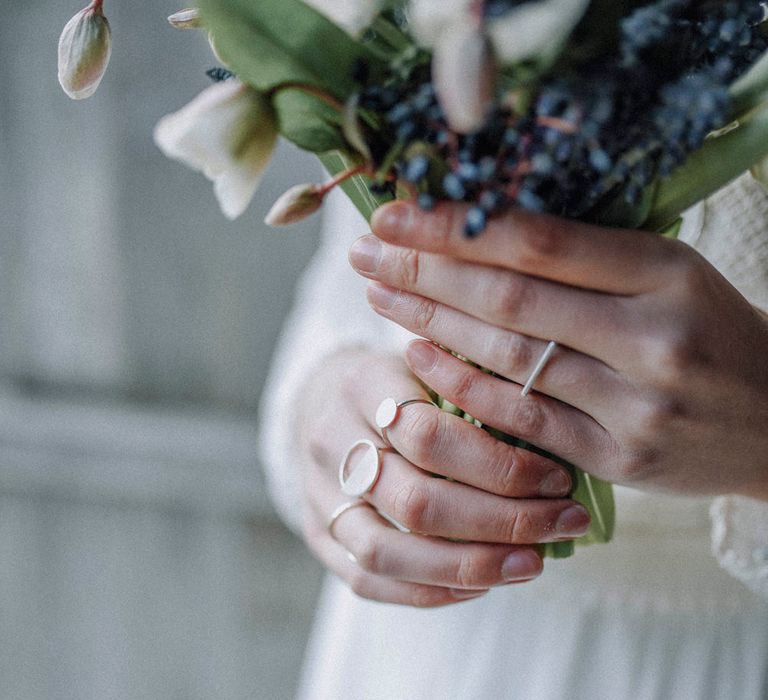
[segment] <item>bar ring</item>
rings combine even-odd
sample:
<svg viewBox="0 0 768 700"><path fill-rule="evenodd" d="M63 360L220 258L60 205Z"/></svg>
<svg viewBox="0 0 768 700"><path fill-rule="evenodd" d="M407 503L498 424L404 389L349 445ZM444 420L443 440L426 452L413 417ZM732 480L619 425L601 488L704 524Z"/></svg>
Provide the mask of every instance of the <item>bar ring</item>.
<svg viewBox="0 0 768 700"><path fill-rule="evenodd" d="M554 341L550 341L533 369L521 391L523 397L527 396L533 387L537 379L545 367L557 347L557 343Z"/></svg>
<svg viewBox="0 0 768 700"><path fill-rule="evenodd" d="M416 403L423 403L428 405L435 406L436 404L429 400L420 398L410 399L398 402L393 398L389 397L384 399L379 405L376 411L375 418L375 424L379 428L381 436L388 447L392 445L386 433L387 429L395 423L400 414L400 410L405 406Z"/></svg>
<svg viewBox="0 0 768 700"><path fill-rule="evenodd" d="M349 448L341 461L339 468L339 482L343 493L352 497L359 497L371 490L378 480L381 470L381 449L370 440L364 439L356 442Z"/></svg>

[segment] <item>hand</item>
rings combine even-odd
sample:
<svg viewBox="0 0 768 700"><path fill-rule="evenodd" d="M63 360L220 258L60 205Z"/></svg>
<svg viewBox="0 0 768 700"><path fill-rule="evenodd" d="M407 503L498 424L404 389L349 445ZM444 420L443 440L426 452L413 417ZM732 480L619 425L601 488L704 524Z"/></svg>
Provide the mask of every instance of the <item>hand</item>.
<svg viewBox="0 0 768 700"><path fill-rule="evenodd" d="M500 378L483 373L427 342L417 340L408 348L407 361L417 376L438 393L487 424L520 437L608 481L687 494L739 493L768 500L768 319L749 304L711 265L687 245L645 232L608 229L515 210L492 221L485 232L473 241L462 236L463 206L444 203L429 214L406 202L396 202L377 211L372 223L376 237L366 236L355 243L349 257L357 271L370 279L369 300L376 312L498 374ZM520 388L550 338L560 345L527 398L520 397Z"/></svg>
<svg viewBox="0 0 768 700"><path fill-rule="evenodd" d="M423 403L403 407L394 425L387 429L387 436L397 451L382 451L382 473L370 492L364 496L370 506L356 507L344 512L335 523L332 537L328 530L329 515L348 498L341 493L337 477L338 465L351 444L364 438L384 447L373 420L380 401L390 395L398 400L429 397L400 358L357 350L338 354L315 373L303 392L304 401L297 426L303 458L304 536L313 553L360 595L375 600L421 606L445 605L481 595L493 585L530 580L542 571L542 561L534 543L578 537L588 529L589 517L583 507L563 497L570 491L570 477L562 467L534 453L509 446L460 418ZM413 532L402 534L376 512L386 513ZM444 475L457 481L435 478L427 472Z"/></svg>

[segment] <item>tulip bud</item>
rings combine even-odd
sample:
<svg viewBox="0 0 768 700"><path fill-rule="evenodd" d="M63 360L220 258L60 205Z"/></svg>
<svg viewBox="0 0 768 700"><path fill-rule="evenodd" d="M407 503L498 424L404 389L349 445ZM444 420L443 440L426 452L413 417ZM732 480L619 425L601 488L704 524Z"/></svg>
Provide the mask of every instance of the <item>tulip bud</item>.
<svg viewBox="0 0 768 700"><path fill-rule="evenodd" d="M441 36L435 46L432 63L432 75L438 99L450 127L458 133L472 133L481 127L494 98L496 71L494 52L489 39L479 21L457 22Z"/></svg>
<svg viewBox="0 0 768 700"><path fill-rule="evenodd" d="M167 18L169 23L175 28L182 29L196 29L202 26L199 10L195 8L189 8L178 11Z"/></svg>
<svg viewBox="0 0 768 700"><path fill-rule="evenodd" d="M265 218L265 223L271 226L283 226L298 222L308 217L321 207L325 194L319 186L314 184L302 184L291 188L278 198Z"/></svg>
<svg viewBox="0 0 768 700"><path fill-rule="evenodd" d="M77 13L64 27L58 44L58 79L63 89L70 98L78 100L90 97L97 89L107 68L111 53L111 34L109 24L102 11L102 0L94 0L92 4Z"/></svg>

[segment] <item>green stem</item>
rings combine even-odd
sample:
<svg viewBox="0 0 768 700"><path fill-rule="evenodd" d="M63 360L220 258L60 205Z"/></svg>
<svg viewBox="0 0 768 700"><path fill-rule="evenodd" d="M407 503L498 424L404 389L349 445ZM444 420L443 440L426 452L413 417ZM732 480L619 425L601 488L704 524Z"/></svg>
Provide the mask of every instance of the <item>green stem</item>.
<svg viewBox="0 0 768 700"><path fill-rule="evenodd" d="M397 52L404 51L412 46L412 42L392 23L380 16L374 20L371 28L374 33L381 37L387 43Z"/></svg>

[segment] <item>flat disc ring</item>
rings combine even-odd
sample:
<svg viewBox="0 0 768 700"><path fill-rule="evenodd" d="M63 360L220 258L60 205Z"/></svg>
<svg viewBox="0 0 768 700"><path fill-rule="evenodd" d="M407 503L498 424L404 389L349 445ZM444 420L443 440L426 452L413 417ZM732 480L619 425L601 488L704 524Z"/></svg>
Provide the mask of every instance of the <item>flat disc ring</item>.
<svg viewBox="0 0 768 700"><path fill-rule="evenodd" d="M379 430L382 438L387 445L391 447L391 443L387 435L387 429L393 425L397 420L403 407L411 404L420 403L435 406L433 402L426 399L418 398L410 399L398 402L394 398L388 397L383 400L379 405L376 411L375 418L375 423Z"/></svg>
<svg viewBox="0 0 768 700"><path fill-rule="evenodd" d="M369 439L362 439L354 443L347 451L340 463L338 476L342 492L350 497L361 497L372 489L375 485L381 472L381 450L389 448L380 448Z"/></svg>

